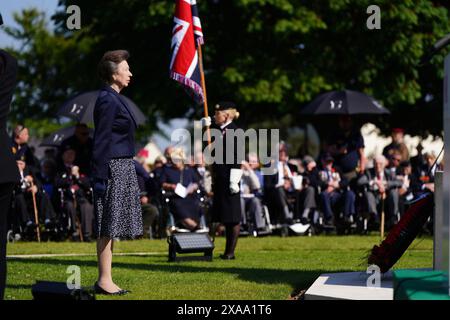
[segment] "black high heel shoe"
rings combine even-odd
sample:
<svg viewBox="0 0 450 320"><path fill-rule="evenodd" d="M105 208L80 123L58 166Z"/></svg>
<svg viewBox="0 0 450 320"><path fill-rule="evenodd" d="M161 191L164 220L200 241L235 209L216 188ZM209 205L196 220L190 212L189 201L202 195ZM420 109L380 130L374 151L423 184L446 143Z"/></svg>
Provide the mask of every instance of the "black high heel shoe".
<svg viewBox="0 0 450 320"><path fill-rule="evenodd" d="M130 293L130 291L126 290L123 289L115 292L109 292L105 290L98 285L98 282L95 282L94 286L94 290L96 294L111 295L119 296L124 295Z"/></svg>

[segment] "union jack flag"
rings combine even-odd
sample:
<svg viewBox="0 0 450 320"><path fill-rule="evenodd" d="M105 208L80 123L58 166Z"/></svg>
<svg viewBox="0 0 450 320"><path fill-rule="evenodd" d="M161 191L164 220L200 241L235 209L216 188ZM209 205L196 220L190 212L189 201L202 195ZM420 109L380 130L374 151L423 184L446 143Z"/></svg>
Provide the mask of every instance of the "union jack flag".
<svg viewBox="0 0 450 320"><path fill-rule="evenodd" d="M197 7L196 0L176 0L176 7L175 12L171 46L172 50L172 55L170 65L170 77L185 86L193 95L195 100L199 103L204 102L204 95L201 82L198 53L198 46L203 45L203 35Z"/></svg>

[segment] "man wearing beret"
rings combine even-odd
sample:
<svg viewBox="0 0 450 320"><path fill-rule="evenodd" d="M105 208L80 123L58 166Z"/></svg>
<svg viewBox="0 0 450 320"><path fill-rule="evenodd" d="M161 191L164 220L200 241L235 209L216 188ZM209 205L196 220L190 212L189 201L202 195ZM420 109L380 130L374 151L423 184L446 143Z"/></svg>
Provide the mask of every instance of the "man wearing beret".
<svg viewBox="0 0 450 320"><path fill-rule="evenodd" d="M393 156L396 151L401 154L401 161L405 161L409 160L409 152L407 147L405 143L404 142L404 129L400 128L394 128L393 127L391 136L392 138L392 142L383 149L383 155L388 159L389 159Z"/></svg>
<svg viewBox="0 0 450 320"><path fill-rule="evenodd" d="M10 141L7 134L6 129L7 116L9 112L13 93L16 85L17 61L11 55L0 49L0 300L3 300L6 278L6 244L7 222L7 216L9 209L14 185L19 182L19 173L10 148ZM0 16L0 26L2 23L1 14Z"/></svg>

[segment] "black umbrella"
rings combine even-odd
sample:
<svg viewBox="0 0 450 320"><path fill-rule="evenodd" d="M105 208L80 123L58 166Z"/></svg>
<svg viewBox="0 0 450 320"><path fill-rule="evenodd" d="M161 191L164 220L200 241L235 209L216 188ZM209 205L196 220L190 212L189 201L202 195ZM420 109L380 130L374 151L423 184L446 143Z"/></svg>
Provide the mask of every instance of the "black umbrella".
<svg viewBox="0 0 450 320"><path fill-rule="evenodd" d="M100 91L91 91L89 92L83 93L65 102L62 106L57 112L57 116L63 116L71 118L76 120L82 123L93 123L93 114L95 105L99 92ZM146 117L133 101L126 97L122 95L121 96L126 102L128 106L129 106L138 125L143 125L146 121Z"/></svg>
<svg viewBox="0 0 450 320"><path fill-rule="evenodd" d="M41 146L57 147L61 146L62 142L67 139L75 135L75 126L71 126L73 127L69 127L63 128L53 133L42 141L40 145ZM94 131L91 129L89 129L89 135L92 139Z"/></svg>
<svg viewBox="0 0 450 320"><path fill-rule="evenodd" d="M320 95L309 104L301 110L301 114L318 115L379 115L390 114L389 110L385 108L373 98L363 93L349 90L345 90L341 91L332 91Z"/></svg>

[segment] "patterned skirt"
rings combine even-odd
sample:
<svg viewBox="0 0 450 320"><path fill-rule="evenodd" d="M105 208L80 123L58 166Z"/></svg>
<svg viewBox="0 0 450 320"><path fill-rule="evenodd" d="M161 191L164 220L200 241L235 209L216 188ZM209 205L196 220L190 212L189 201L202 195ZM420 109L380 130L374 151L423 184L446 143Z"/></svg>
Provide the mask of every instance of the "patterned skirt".
<svg viewBox="0 0 450 320"><path fill-rule="evenodd" d="M122 158L120 159L113 159L109 161L110 177L107 183L107 188L105 194L101 197L95 197L95 229L97 237L101 237L125 239L134 239L143 235L143 226L141 206L139 196L140 193L133 159L129 158Z"/></svg>

